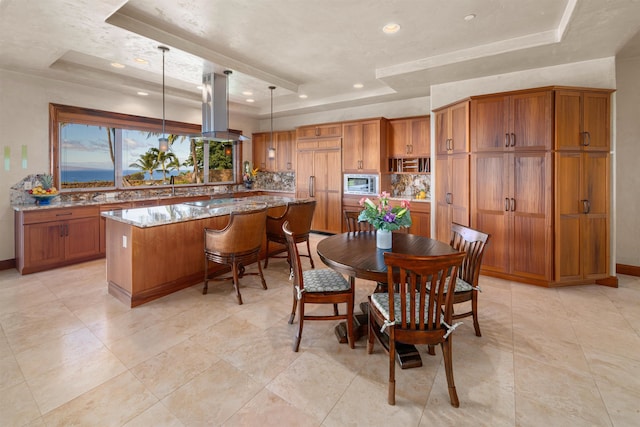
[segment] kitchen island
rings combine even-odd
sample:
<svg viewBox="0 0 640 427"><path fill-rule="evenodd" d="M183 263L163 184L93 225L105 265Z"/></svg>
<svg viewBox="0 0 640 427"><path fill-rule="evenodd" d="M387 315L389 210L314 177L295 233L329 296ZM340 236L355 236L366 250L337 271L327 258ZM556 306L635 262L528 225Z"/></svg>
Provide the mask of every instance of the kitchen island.
<svg viewBox="0 0 640 427"><path fill-rule="evenodd" d="M250 210L267 205L269 215L278 215L284 212L286 205L294 198L271 196L255 196L251 197L204 200L170 205L102 212L102 216L106 219L106 264L108 288L109 293L132 308L203 281L204 275L204 228L222 229L227 224L231 212ZM210 270L220 274L230 270L227 266L211 264ZM260 258L264 258L264 246Z"/></svg>

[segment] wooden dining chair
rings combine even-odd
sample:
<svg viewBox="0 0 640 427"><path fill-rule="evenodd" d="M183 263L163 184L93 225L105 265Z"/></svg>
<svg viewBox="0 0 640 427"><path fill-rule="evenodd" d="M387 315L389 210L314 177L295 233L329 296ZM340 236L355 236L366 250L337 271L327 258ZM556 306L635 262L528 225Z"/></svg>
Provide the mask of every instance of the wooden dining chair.
<svg viewBox="0 0 640 427"><path fill-rule="evenodd" d="M472 316L476 336L480 337L481 333L478 320L478 292L481 290L478 284L482 260L487 243L488 244L490 236L482 232L456 223L452 223L451 230L451 238L450 245L455 249L463 252L466 254L455 285L454 302L454 310L453 319L457 320L465 317ZM471 301L471 306L470 310L459 313L454 312L456 304Z"/></svg>
<svg viewBox="0 0 640 427"><path fill-rule="evenodd" d="M359 221L358 218L360 214L360 211L353 211L345 210L344 215L347 232L370 231L375 231L373 225L366 221Z"/></svg>
<svg viewBox="0 0 640 427"><path fill-rule="evenodd" d="M315 268L310 248L309 235L316 204L316 200L308 200L304 201L299 201L289 202L284 213L276 217L267 215L266 226L266 254L264 264L265 270L268 266L269 258L281 258L286 257L289 261L290 253L285 236L283 232L282 225L288 220L291 229L295 236L296 243L306 243L307 249L307 254L300 254L310 259L311 268ZM283 251L282 250L270 253L269 248L270 242L284 245L288 255L281 256L276 254Z"/></svg>
<svg viewBox="0 0 640 427"><path fill-rule="evenodd" d="M302 271L295 233L291 231L289 221L283 223L283 229L291 256L291 264L293 271L293 287L294 301L289 323L292 324L295 317L296 305L299 311L299 325L293 348L296 353L299 349L303 328L305 320L345 320L347 325L347 337L351 349L355 346L353 322L354 294L354 287L339 273L331 269L317 269ZM305 304L331 304L334 308L333 314L322 315L318 314L311 315L305 313ZM339 314L336 309L337 305L342 303L346 304L346 314Z"/></svg>
<svg viewBox="0 0 640 427"><path fill-rule="evenodd" d="M256 275L260 277L263 288L267 289L260 262L259 255L265 233L265 228L267 209L266 204L264 207L256 210L231 212L228 224L221 230L204 228L204 239L205 269L203 295L208 293L208 281L213 280L232 280L239 305L243 303L240 291L239 279L245 275ZM210 278L208 272L209 262L227 265L231 267L232 275L227 277ZM252 263L258 263L258 272L245 273L245 266Z"/></svg>
<svg viewBox="0 0 640 427"><path fill-rule="evenodd" d="M459 324L453 324L453 293L446 293L447 279L454 286L465 255L461 252L443 256L419 256L385 252L384 257L387 268L387 280L389 284L387 293L375 293L369 296L369 333L367 350L369 354L373 352L375 338L383 342L388 338L389 370L388 404L395 405L395 356L397 343L412 344L441 345L451 404L455 407L460 406L454 382L452 358L452 332ZM394 281L394 273L398 279Z"/></svg>

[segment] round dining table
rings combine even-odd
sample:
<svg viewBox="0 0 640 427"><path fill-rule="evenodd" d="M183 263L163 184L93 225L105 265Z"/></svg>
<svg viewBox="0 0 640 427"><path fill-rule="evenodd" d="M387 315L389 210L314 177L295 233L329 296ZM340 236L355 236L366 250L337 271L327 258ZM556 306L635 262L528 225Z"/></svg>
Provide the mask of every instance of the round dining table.
<svg viewBox="0 0 640 427"><path fill-rule="evenodd" d="M378 282L377 292L386 292L387 270L384 260L384 253L389 252L412 255L421 255L436 256L457 253L450 245L427 237L400 232L393 232L392 237L392 249L380 249L376 247L376 231L360 231L343 233L330 236L317 243L317 252L322 261L329 267L347 276ZM414 346L408 345L398 345L397 350L397 359L402 369L421 366L422 362L420 356ZM361 306L363 314L354 315L354 320L357 338L368 333L368 305L365 301ZM336 334L340 342L347 342L346 335L346 323L341 323L336 328ZM383 345L385 336L381 336ZM354 284L355 280L350 281Z"/></svg>

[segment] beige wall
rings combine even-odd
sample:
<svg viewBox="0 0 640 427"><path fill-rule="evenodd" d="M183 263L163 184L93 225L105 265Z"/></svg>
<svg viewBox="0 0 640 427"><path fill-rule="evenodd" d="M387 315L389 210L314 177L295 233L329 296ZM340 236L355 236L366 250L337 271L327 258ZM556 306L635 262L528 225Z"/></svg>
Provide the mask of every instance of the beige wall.
<svg viewBox="0 0 640 427"><path fill-rule="evenodd" d="M614 163L617 176L616 185L614 190L617 198L616 221L614 229L616 245L617 263L640 267L640 175L639 170L640 152L640 57L616 61L616 70L617 90L615 94L616 104L616 145Z"/></svg>

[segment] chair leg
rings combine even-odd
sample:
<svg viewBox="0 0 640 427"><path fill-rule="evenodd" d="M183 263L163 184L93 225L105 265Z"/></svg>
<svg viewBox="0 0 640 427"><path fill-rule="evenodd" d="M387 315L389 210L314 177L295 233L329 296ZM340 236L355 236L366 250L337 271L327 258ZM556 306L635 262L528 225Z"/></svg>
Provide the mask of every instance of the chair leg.
<svg viewBox="0 0 640 427"><path fill-rule="evenodd" d="M243 303L239 288L238 266L237 262L233 262L232 266L233 276L233 283L236 293L239 305L242 305Z"/></svg>
<svg viewBox="0 0 640 427"><path fill-rule="evenodd" d="M334 311L334 315L337 316L339 315L338 306L335 302L333 305Z"/></svg>
<svg viewBox="0 0 640 427"><path fill-rule="evenodd" d="M435 346L433 345L428 345L428 354L434 356L435 356Z"/></svg>
<svg viewBox="0 0 640 427"><path fill-rule="evenodd" d="M263 289L267 290L267 285L265 280L259 258L257 264L258 265L259 273L261 280L263 288Z"/></svg>
<svg viewBox="0 0 640 427"><path fill-rule="evenodd" d="M293 350L295 351L293 352L298 352L301 340L302 333L304 321L304 302L305 301L301 300L299 306L299 326L297 334L295 338Z"/></svg>
<svg viewBox="0 0 640 427"><path fill-rule="evenodd" d="M471 303L472 305L472 313L474 325L475 332L476 336L481 337L481 333L478 320L477 298L477 291L474 290L474 294L473 294Z"/></svg>
<svg viewBox="0 0 640 427"><path fill-rule="evenodd" d="M312 256L311 257L311 253L309 239L307 238L306 242L308 254L310 260L310 264L312 269L315 268Z"/></svg>
<svg viewBox="0 0 640 427"><path fill-rule="evenodd" d="M447 339L445 342L441 343L443 354L444 361L447 380L448 388L451 404L454 407L459 407L459 402L454 381L452 361L452 343L450 339Z"/></svg>
<svg viewBox="0 0 640 427"><path fill-rule="evenodd" d="M395 405L395 355L396 351L394 335L390 329L389 338L389 373L388 396L388 405Z"/></svg>
<svg viewBox="0 0 640 427"><path fill-rule="evenodd" d="M203 295L206 295L208 291L208 260L205 255L205 264L204 283L203 292L202 290Z"/></svg>
<svg viewBox="0 0 640 427"><path fill-rule="evenodd" d="M371 313L371 308L369 308L368 321L367 353L370 354L374 353L373 352L375 335L374 329L375 325L375 322ZM369 307L370 307L371 302L369 302Z"/></svg>
<svg viewBox="0 0 640 427"><path fill-rule="evenodd" d="M296 312L298 300L297 299L297 294L295 289L296 288L292 286L293 292L293 302L292 309L289 320L288 324L293 324L293 320L294 322Z"/></svg>
<svg viewBox="0 0 640 427"><path fill-rule="evenodd" d="M347 301L347 336L349 345L351 349L355 349L354 321L353 320L354 317L353 312L353 296L352 294L348 303Z"/></svg>
<svg viewBox="0 0 640 427"><path fill-rule="evenodd" d="M269 241L268 239L266 240L265 255L264 267L266 270L268 266L269 256Z"/></svg>

